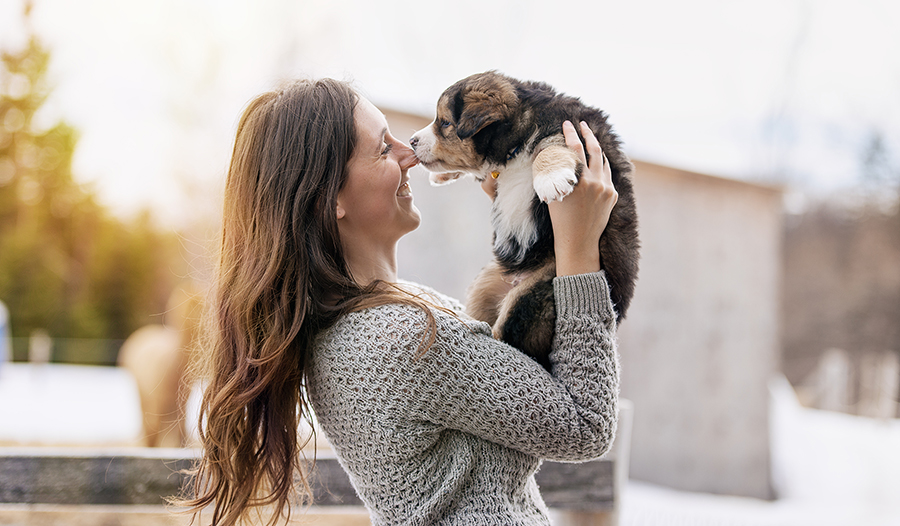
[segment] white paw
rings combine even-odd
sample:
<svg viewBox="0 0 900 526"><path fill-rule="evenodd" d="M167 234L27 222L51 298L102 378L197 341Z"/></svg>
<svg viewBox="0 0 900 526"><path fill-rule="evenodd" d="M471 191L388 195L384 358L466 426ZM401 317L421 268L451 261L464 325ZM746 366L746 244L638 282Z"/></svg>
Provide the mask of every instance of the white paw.
<svg viewBox="0 0 900 526"><path fill-rule="evenodd" d="M429 176L429 180L432 186L439 186L447 184L454 181L459 178L462 174L462 172L432 172Z"/></svg>
<svg viewBox="0 0 900 526"><path fill-rule="evenodd" d="M572 192L577 181L574 171L565 169L561 169L542 174L534 178L533 185L535 191L540 200L544 202L548 202L556 200L561 200Z"/></svg>

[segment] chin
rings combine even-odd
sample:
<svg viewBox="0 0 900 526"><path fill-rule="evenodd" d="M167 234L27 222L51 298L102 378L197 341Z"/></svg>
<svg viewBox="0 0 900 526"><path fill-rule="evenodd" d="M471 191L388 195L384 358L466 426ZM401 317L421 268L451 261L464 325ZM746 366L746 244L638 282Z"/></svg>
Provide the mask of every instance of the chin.
<svg viewBox="0 0 900 526"><path fill-rule="evenodd" d="M417 229L421 222L421 215L418 209L413 204L412 209L413 213L409 216L408 227L404 235L409 233Z"/></svg>

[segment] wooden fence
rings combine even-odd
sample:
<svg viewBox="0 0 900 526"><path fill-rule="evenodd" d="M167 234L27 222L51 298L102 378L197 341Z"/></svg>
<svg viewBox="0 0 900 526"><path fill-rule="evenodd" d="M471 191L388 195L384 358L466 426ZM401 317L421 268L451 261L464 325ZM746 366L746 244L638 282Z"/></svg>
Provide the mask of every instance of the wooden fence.
<svg viewBox="0 0 900 526"><path fill-rule="evenodd" d="M132 448L113 450L30 448L0 448L0 525L37 526L87 524L122 525L188 524L188 517L174 515L164 507L164 497L178 494L185 480L181 471L189 467L197 452L189 449ZM555 523L561 525L616 525L621 493L627 479L632 407L627 401L622 401L618 434L612 450L604 459L579 464L544 462L536 477L543 499L553 511ZM313 479L315 507L310 513L319 514L315 524L367 524L368 520L347 476L331 453L320 451L317 455ZM329 523L328 515L338 512Z"/></svg>

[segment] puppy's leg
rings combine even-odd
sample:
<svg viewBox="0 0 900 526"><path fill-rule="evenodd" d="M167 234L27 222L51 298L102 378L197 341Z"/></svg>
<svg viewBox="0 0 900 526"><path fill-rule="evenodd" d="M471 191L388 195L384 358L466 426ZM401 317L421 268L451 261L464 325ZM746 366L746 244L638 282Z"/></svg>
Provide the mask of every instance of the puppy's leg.
<svg viewBox="0 0 900 526"><path fill-rule="evenodd" d="M533 165L533 183L534 189L541 201L546 202L562 199L572 192L582 169L581 164L573 151L564 145L551 144L540 151L535 158Z"/></svg>
<svg viewBox="0 0 900 526"><path fill-rule="evenodd" d="M512 290L502 301L496 322L493 326L494 337L509 343L535 359L543 365L548 366L547 358L555 329L555 303L553 293L552 280L556 273L555 262L551 259L543 266L529 275Z"/></svg>
<svg viewBox="0 0 900 526"><path fill-rule="evenodd" d="M486 322L493 326L497 318L500 304L503 298L512 288L512 284L505 280L502 269L496 260L492 260L479 273L468 288L466 306L467 313L475 319Z"/></svg>

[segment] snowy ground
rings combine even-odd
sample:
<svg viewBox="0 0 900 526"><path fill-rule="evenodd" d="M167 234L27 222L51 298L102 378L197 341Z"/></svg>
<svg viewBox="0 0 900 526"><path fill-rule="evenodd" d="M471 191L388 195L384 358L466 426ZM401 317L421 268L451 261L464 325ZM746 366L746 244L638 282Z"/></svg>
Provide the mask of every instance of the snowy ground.
<svg viewBox="0 0 900 526"><path fill-rule="evenodd" d="M141 424L140 403L134 381L128 372L120 368L51 364L0 363L0 444L65 445L130 444L139 439Z"/></svg>
<svg viewBox="0 0 900 526"><path fill-rule="evenodd" d="M780 499L772 502L743 498L680 492L631 480L624 494L621 513L621 526L900 526L900 420L876 420L802 408L786 380L777 377L772 383L772 454L774 483ZM40 365L0 363L0 445L118 445L135 443L140 431L139 401L132 378L124 370L107 367L90 367L52 364Z"/></svg>

